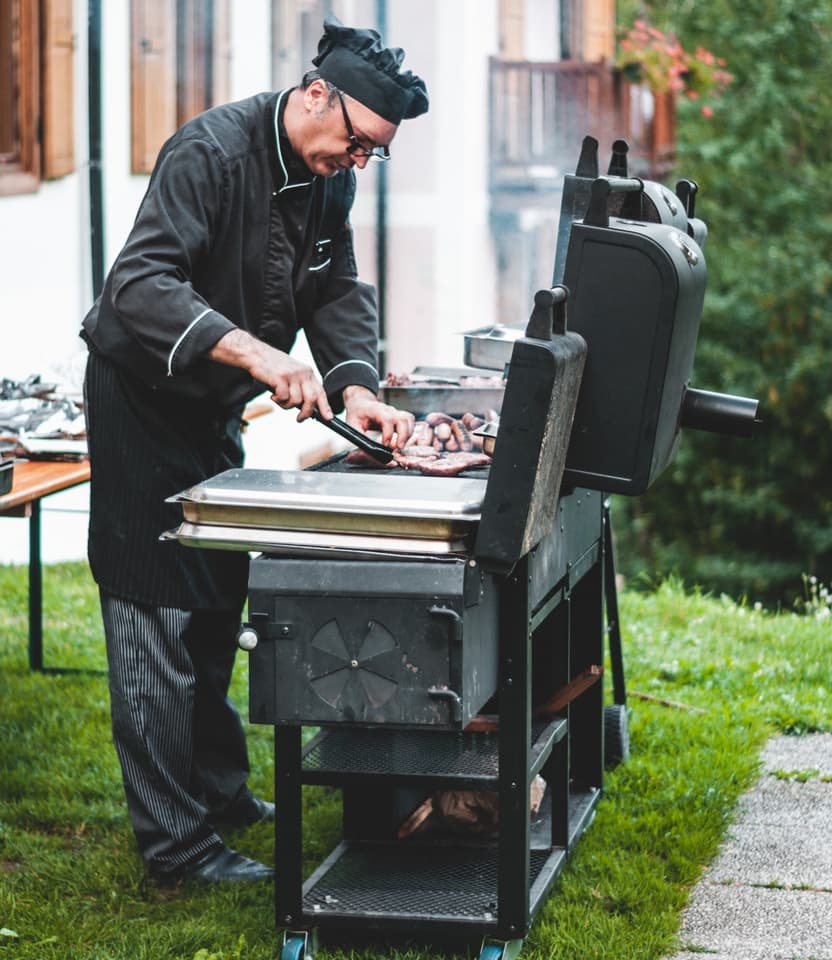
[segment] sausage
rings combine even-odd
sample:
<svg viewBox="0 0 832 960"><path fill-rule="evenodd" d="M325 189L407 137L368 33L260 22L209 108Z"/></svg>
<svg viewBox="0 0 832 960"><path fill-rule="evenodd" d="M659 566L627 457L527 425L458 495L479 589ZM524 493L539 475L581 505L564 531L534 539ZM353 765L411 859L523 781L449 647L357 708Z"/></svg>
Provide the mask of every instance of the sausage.
<svg viewBox="0 0 832 960"><path fill-rule="evenodd" d="M424 475L441 477L454 476L470 468L490 464L491 458L487 455L470 452L450 453L435 461L425 461L417 467Z"/></svg>
<svg viewBox="0 0 832 960"><path fill-rule="evenodd" d="M450 415L442 412L432 412L427 414L426 418L426 422L429 426L434 427L441 423L449 423L454 419Z"/></svg>
<svg viewBox="0 0 832 960"><path fill-rule="evenodd" d="M465 425L461 421L454 420L450 427L456 441L456 448L461 451L470 451L473 447L473 441ZM446 444L447 450L451 448Z"/></svg>

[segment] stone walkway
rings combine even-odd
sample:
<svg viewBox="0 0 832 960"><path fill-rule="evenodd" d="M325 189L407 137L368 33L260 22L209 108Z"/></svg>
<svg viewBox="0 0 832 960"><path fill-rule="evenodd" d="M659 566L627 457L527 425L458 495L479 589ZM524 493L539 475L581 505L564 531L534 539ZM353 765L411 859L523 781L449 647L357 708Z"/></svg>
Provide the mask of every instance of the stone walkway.
<svg viewBox="0 0 832 960"><path fill-rule="evenodd" d="M763 766L757 784L741 798L734 822L719 853L697 885L683 915L680 933L681 950L671 960L832 960L832 734L799 737L778 736L767 743L762 756Z"/></svg>

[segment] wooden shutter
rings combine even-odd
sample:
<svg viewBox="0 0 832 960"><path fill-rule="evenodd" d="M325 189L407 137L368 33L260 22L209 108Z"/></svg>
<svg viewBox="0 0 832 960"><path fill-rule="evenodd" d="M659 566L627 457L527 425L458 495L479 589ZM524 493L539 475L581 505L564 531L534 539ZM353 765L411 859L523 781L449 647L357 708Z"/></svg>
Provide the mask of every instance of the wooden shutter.
<svg viewBox="0 0 832 960"><path fill-rule="evenodd" d="M525 59L525 43L524 39L525 21L525 0L500 0L498 13L499 23L499 35L500 55L503 59L514 60Z"/></svg>
<svg viewBox="0 0 832 960"><path fill-rule="evenodd" d="M42 0L42 70L43 175L46 179L64 176L75 170L73 70L74 42L72 15L72 0Z"/></svg>
<svg viewBox="0 0 832 960"><path fill-rule="evenodd" d="M229 0L214 0L213 33L213 89L211 93L213 105L227 102L230 96L231 43L230 38L230 7Z"/></svg>
<svg viewBox="0 0 832 960"><path fill-rule="evenodd" d="M164 142L176 129L176 83L175 38L176 8L174 0L131 0L131 168L133 173L150 173L159 150Z"/></svg>
<svg viewBox="0 0 832 960"><path fill-rule="evenodd" d="M38 67L39 29L37 0L3 0L5 6L0 41L5 45L3 63L9 74L10 83L4 76L0 82L0 110L5 111L3 127L8 134L8 142L0 143L0 196L36 191L40 182L41 162L40 142L37 134L39 123L39 72Z"/></svg>
<svg viewBox="0 0 832 960"><path fill-rule="evenodd" d="M615 0L584 0L584 7L582 27L583 34L581 44L582 59L587 62L596 62L600 60L612 61L614 57L615 32Z"/></svg>

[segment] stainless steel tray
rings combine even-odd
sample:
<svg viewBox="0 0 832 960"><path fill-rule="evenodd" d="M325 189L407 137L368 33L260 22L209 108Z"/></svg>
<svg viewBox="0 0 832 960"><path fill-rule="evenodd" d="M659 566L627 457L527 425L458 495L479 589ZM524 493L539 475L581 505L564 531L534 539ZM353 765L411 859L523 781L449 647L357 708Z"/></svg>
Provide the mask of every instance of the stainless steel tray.
<svg viewBox="0 0 832 960"><path fill-rule="evenodd" d="M499 325L472 330L464 334L464 362L470 366L502 372L510 361L515 341L525 335L525 326Z"/></svg>
<svg viewBox="0 0 832 960"><path fill-rule="evenodd" d="M458 417L465 413L484 414L491 410L500 412L504 394L504 384L499 386L471 386L458 383L460 378L484 376L483 371L472 367L462 368L424 367L415 367L412 373L415 382L402 386L383 385L380 392L383 400L399 409L422 415L432 412L443 412L451 416Z"/></svg>
<svg viewBox="0 0 832 960"><path fill-rule="evenodd" d="M437 558L466 556L470 546L469 539L437 540L396 537L380 537L304 531L293 531L238 527L183 522L176 528L162 533L161 540L178 542L191 547L251 552L279 553L288 556L340 558L338 557L379 559L384 557Z"/></svg>
<svg viewBox="0 0 832 960"><path fill-rule="evenodd" d="M361 473L302 471L276 471L239 469L223 472L168 499L182 505L184 520L191 523L274 530L278 529L450 540L456 540L478 523L487 481L476 478L439 478Z"/></svg>

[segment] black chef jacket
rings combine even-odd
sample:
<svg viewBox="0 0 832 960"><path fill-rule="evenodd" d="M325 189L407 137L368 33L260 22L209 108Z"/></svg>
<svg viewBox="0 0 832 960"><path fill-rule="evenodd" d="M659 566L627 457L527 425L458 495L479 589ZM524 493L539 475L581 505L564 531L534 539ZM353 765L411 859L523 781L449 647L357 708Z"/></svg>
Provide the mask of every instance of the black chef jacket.
<svg viewBox="0 0 832 960"><path fill-rule="evenodd" d="M132 229L98 299L83 322L82 334L90 349L86 388L91 469L90 563L98 584L113 594L140 602L185 608L233 609L243 601L247 555L159 542L159 535L182 520L181 508L164 499L242 461L239 429L242 404L265 389L244 371L211 361L206 353L227 332L238 327L287 352L303 328L334 410L342 410L341 390L352 383L377 391L377 315L373 288L358 279L347 217L354 193L354 173L346 170L331 178L313 177L292 150L281 121L288 90L213 108L188 122L163 146Z"/></svg>

